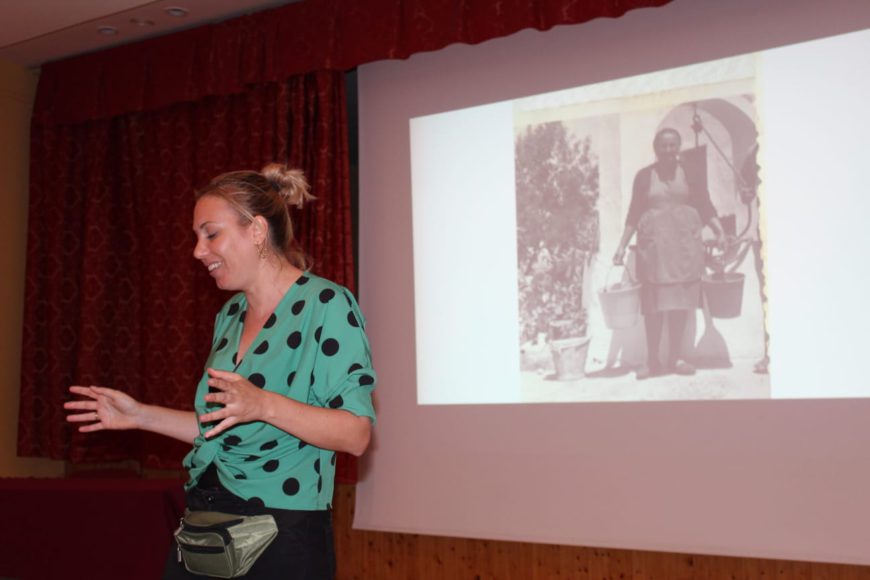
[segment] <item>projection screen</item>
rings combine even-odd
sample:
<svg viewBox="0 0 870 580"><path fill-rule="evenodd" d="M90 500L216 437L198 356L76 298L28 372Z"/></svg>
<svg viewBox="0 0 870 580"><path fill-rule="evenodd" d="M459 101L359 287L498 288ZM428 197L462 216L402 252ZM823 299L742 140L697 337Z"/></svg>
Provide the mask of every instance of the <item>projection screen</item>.
<svg viewBox="0 0 870 580"><path fill-rule="evenodd" d="M862 371L863 332L870 320L863 298L870 293L862 231L868 188L861 169L870 166L869 130L870 4L857 1L676 1L665 7L543 32L529 31L476 46L457 45L402 61L360 67L360 289L379 374L377 435L357 492L356 526L368 529L595 546L869 564L866 546L870 457L867 449L870 384ZM665 372L641 378L650 345L643 283L650 230L662 224L643 213L621 266L613 258L632 210L637 180L654 160L653 137L664 129L680 136L680 168L676 184L703 181L725 243L710 225L692 233L704 286L676 347L664 315L662 365L678 351L694 373ZM630 308L615 301L637 293ZM739 291L715 285L738 280ZM665 211L667 224L684 224Z"/></svg>

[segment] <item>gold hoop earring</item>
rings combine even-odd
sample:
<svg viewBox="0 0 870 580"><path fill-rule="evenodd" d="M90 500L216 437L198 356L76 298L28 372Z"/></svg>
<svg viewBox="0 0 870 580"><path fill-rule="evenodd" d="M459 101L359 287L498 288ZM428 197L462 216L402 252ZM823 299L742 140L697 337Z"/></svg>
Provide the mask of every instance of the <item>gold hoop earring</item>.
<svg viewBox="0 0 870 580"><path fill-rule="evenodd" d="M267 258L268 254L267 248L263 242L261 242L256 245L259 258L264 261Z"/></svg>

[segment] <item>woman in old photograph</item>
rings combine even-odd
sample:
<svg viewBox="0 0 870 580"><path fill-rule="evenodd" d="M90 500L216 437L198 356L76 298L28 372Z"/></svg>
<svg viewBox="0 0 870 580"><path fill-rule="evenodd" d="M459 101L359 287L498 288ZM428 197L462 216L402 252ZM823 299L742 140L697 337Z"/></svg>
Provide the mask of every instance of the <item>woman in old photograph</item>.
<svg viewBox="0 0 870 580"><path fill-rule="evenodd" d="M705 173L680 159L681 139L679 132L671 128L662 128L652 142L657 161L637 172L634 180L631 200L623 234L613 259L615 265L623 265L629 243L636 234L636 276L641 285L641 304L644 317L647 351L647 363L637 370L636 379L643 379L672 372L685 375L695 374L695 367L682 356L681 347L689 313L701 306L701 279L704 269L705 249L701 234L704 226L711 228L720 246L724 244L725 237L708 192ZM667 357L663 364L660 354L661 339L665 320L668 327Z"/></svg>

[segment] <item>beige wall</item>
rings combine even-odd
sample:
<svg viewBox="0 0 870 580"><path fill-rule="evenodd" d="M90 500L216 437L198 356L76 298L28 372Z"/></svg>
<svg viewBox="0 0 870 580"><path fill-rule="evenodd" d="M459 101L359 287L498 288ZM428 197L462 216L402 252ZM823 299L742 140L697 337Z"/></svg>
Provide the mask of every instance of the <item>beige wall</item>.
<svg viewBox="0 0 870 580"><path fill-rule="evenodd" d="M59 476L63 474L63 462L42 459L20 458L16 456L17 427L19 398L22 318L24 283L28 185L29 141L30 118L37 77L34 73L11 63L0 60L0 168L3 184L0 188L0 322L0 429L0 477L19 476Z"/></svg>

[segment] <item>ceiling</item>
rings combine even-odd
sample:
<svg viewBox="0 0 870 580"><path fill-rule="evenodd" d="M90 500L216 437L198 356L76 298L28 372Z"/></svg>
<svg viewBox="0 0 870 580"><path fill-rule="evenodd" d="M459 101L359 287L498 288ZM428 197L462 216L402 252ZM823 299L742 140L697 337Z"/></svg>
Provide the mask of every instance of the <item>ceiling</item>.
<svg viewBox="0 0 870 580"><path fill-rule="evenodd" d="M198 26L301 0L20 0L0 0L0 59L28 67L36 67L46 62ZM172 16L165 10L180 7L188 12L185 16ZM99 29L106 26L115 28L117 32L113 35L102 34Z"/></svg>

